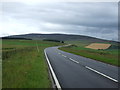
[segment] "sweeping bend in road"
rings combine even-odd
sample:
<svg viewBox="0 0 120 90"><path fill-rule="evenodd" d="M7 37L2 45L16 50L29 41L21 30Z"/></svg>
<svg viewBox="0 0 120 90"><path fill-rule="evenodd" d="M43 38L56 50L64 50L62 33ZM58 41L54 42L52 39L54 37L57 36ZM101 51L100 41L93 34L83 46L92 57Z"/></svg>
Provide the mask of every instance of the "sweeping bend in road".
<svg viewBox="0 0 120 90"><path fill-rule="evenodd" d="M58 47L51 47L46 49L45 50L46 54L54 71L59 82L62 88L118 88L118 67L117 67L107 64L97 61L80 56L65 52L58 49Z"/></svg>

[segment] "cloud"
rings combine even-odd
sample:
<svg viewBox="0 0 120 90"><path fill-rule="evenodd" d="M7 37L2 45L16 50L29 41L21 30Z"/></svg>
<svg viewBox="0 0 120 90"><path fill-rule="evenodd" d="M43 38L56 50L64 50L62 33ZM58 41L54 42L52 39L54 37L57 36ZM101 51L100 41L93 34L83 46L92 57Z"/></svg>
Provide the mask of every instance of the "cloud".
<svg viewBox="0 0 120 90"><path fill-rule="evenodd" d="M80 2L70 2L64 3L66 2L57 3L59 2L51 3L46 3L48 2L30 4L14 2L3 2L0 6L2 6L2 14L0 14L3 18L1 23L0 25L2 25L2 29L1 34L6 32L7 33L11 34L10 35L14 34L33 33L68 33L72 34L85 35L89 36L102 38L107 39L117 40L118 36L117 37L118 29L118 10L117 12L118 5L116 1L116 3L114 2L84 2L86 3Z"/></svg>

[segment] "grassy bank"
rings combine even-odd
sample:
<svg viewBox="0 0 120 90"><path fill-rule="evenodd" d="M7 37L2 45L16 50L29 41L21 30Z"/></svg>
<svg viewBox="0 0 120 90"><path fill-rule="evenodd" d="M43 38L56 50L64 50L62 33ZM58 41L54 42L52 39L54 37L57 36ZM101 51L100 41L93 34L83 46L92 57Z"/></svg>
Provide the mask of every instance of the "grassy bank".
<svg viewBox="0 0 120 90"><path fill-rule="evenodd" d="M39 50L39 53L36 46L36 41L32 40L3 40L2 47L2 56L3 60L2 64L3 68L1 69L3 69L2 74L3 72L2 83L2 87L5 88L51 88L51 81L49 79L48 71L47 66L45 61L44 52L43 52L45 48L58 45L61 45L61 43L52 42L42 41L37 41L38 46Z"/></svg>
<svg viewBox="0 0 120 90"><path fill-rule="evenodd" d="M120 66L120 64L118 65L118 55L120 54L120 50L116 49L118 48L113 48L115 46L111 46L113 47L109 49L103 50L97 50L85 48L86 45L88 45L88 43L77 42L76 40L75 45L76 46L62 47L58 49L60 49L67 52L82 56L96 60L107 63L111 64L116 66Z"/></svg>

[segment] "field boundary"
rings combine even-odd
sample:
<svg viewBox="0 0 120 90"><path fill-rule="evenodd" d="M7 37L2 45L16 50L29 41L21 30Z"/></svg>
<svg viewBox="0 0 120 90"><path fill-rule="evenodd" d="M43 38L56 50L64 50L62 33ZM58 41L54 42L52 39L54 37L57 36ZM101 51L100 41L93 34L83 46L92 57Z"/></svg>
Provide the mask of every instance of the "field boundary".
<svg viewBox="0 0 120 90"><path fill-rule="evenodd" d="M54 82L55 86L55 88L60 89L58 90L62 90L60 84L58 80L52 67L49 60L45 49L44 52L47 62L50 72Z"/></svg>

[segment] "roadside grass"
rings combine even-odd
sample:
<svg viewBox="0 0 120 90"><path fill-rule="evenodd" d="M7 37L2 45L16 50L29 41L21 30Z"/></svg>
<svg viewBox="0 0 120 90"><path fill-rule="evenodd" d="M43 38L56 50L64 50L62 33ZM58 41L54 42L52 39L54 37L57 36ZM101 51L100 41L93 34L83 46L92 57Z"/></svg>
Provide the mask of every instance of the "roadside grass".
<svg viewBox="0 0 120 90"><path fill-rule="evenodd" d="M72 44L83 47L89 45L90 43L91 42L81 41L65 41L65 43L70 44Z"/></svg>
<svg viewBox="0 0 120 90"><path fill-rule="evenodd" d="M2 89L2 40L0 38L0 89Z"/></svg>
<svg viewBox="0 0 120 90"><path fill-rule="evenodd" d="M111 49L101 50L97 50L86 48L84 48L86 44L87 45L89 43L82 43L82 42L78 44L75 43L76 46L77 44L77 47L73 46L65 47L58 48L60 49L67 52L82 56L96 60L106 63L117 66L120 66L119 62L118 61L118 57L120 54L120 50L116 48L117 49Z"/></svg>
<svg viewBox="0 0 120 90"><path fill-rule="evenodd" d="M2 65L2 87L5 88L51 88L51 82L49 78L48 69L45 59L44 53L44 49L48 47L59 45L63 45L61 43L51 42L42 41L28 40L21 41L17 40L3 40L2 47L2 60L3 58ZM39 52L37 50L36 44L35 42L39 43L38 44Z"/></svg>

